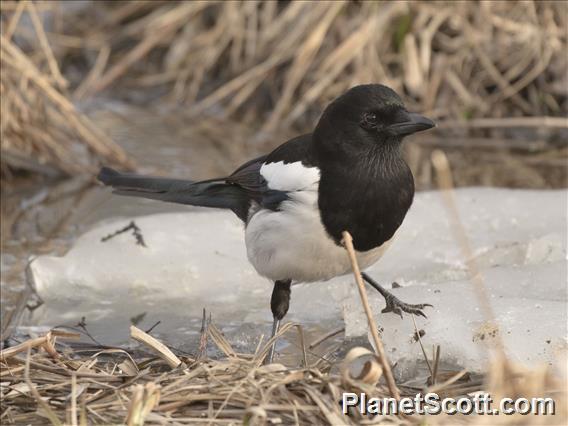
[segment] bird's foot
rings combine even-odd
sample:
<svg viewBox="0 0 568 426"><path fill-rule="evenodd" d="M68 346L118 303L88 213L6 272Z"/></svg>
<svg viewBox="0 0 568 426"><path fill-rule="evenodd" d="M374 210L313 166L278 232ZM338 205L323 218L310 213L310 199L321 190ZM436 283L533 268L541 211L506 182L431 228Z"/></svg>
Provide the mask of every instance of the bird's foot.
<svg viewBox="0 0 568 426"><path fill-rule="evenodd" d="M392 312L399 315L402 319L402 311L410 314L419 315L427 319L427 317L422 310L426 307L434 307L430 304L408 304L403 302L395 296L390 293L389 292L385 298L386 306L381 312L386 313Z"/></svg>

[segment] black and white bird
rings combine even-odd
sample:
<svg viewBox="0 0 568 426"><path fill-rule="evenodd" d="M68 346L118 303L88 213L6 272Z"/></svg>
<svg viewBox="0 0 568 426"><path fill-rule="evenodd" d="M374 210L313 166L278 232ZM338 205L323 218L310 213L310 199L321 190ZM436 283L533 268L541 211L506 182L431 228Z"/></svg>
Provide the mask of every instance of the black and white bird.
<svg viewBox="0 0 568 426"><path fill-rule="evenodd" d="M405 136L431 128L435 125L430 119L407 111L399 96L388 87L377 84L355 86L328 105L312 133L299 136L284 143L269 154L248 161L228 176L199 182L123 173L107 168L101 170L97 179L114 188L114 193L190 205L230 209L244 222L247 257L258 273L274 282L271 305L274 320L273 337L277 332L281 321L288 311L292 284L323 281L351 272L349 259L342 245L342 231L351 233L362 271L379 260L402 222L413 201L414 183L412 174L402 155L401 142ZM387 304L383 312L423 314L426 304L410 305L400 301L366 274L362 277L384 296ZM274 352L274 345L267 359L271 363Z"/></svg>

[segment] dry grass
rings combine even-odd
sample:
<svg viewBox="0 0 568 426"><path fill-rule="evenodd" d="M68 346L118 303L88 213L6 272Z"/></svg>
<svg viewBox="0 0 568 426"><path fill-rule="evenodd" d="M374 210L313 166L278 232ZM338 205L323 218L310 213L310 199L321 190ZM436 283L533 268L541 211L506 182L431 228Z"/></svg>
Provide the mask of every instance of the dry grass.
<svg viewBox="0 0 568 426"><path fill-rule="evenodd" d="M518 1L504 2L295 2L284 4L254 1L242 2L119 2L107 4L96 3L78 14L64 14L54 5L53 19L59 19L67 34L50 34L61 61L83 60L91 70L75 91L76 96L85 97L113 87L157 89L165 99L189 106L194 114L214 107L224 114L243 116L253 121L261 116L265 132L280 127L311 125L313 116L318 114L328 101L355 84L363 82L383 82L412 100L411 107L440 119L499 118L513 116L563 116L566 112L566 48L567 5L563 2ZM72 29L65 25L70 16L74 20Z"/></svg>
<svg viewBox="0 0 568 426"><path fill-rule="evenodd" d="M354 348L340 364L339 373L334 373L326 363L288 367L278 364L262 366L262 360L267 354L270 342L260 345L254 354L238 354L214 326L210 325L206 332L208 337L225 355L216 360L199 357L179 356L180 366L174 369L164 359L152 355L148 350L157 350L153 345L132 351L110 348L75 349L54 340L74 338L73 333L52 332L48 335L6 350L0 354L0 400L2 404L1 424L126 424L130 425L155 424L265 424L270 423L293 424L359 424L372 420L356 412L344 417L339 402L343 392L366 392L369 397L390 397L387 387L379 381L381 370L376 361L365 369L366 373L355 377L351 372L353 359L370 354L366 349ZM553 397L556 401L556 414L552 416L492 416L492 424L561 424L566 418L566 390L546 367L530 370L516 366L502 358L492 364L485 383L471 383L463 373L443 383L420 389L398 385L402 396L414 397L417 392L430 390L444 396L456 397L480 390L488 391L493 397ZM428 417L431 424L485 424L476 416ZM373 420L385 424L415 424L421 421L418 416L390 416ZM294 324L286 324L281 331L285 333L294 328Z"/></svg>
<svg viewBox="0 0 568 426"><path fill-rule="evenodd" d="M318 366L289 368L279 364L263 366L262 361L271 345L270 341L259 347L255 354L237 354L214 325L209 325L207 335L226 356L219 360L180 357L181 366L174 368L166 361L154 357L143 349L136 354L117 349L99 350L92 356L60 347L60 351L41 351L27 356L21 356L31 345L54 348L54 337L56 333L2 352L2 423L7 424L36 423L49 420L54 424L143 424L144 420L154 423L174 421L178 424L205 423L221 424L232 423L262 424L267 421L280 421L286 424L326 424L353 423L350 419L343 416L337 403L343 390L361 387L379 395L387 395L385 387L375 385L380 375L355 378L344 368L341 375L330 375L328 370ZM149 347L161 353L169 350L159 343ZM286 324L280 333L284 333L293 328L294 324ZM142 340L149 341L154 338L148 336ZM402 419L395 419L393 423L401 423ZM138 329L136 336L145 334Z"/></svg>
<svg viewBox="0 0 568 426"><path fill-rule="evenodd" d="M54 176L60 174L75 175L96 170L96 159L126 167L133 166L121 148L116 145L103 134L82 114L78 111L66 95L67 82L62 75L33 2L20 2L0 37L1 55L1 74L0 85L2 118L1 131L1 170L3 178L11 176L13 170L22 169L48 176ZM38 43L38 49L25 52L11 39L25 10L30 18Z"/></svg>

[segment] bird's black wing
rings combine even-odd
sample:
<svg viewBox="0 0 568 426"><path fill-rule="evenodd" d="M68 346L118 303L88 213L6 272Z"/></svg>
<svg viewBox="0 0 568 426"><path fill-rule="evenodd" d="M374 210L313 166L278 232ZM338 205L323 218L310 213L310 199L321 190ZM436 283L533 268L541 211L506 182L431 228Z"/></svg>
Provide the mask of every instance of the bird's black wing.
<svg viewBox="0 0 568 426"><path fill-rule="evenodd" d="M130 196L134 196L170 202L199 206L230 209L242 220L246 222L248 217L248 212L253 201L265 208L276 210L279 204L286 199L286 191L278 191L269 188L260 171L263 164L281 161L288 162L301 161L306 151L306 145L307 141L305 137L298 137L283 144L268 155L262 156L249 161L238 168L229 176L196 182L187 180L145 176L129 173L122 173L104 166L98 174L99 181L113 188L115 194Z"/></svg>
<svg viewBox="0 0 568 426"><path fill-rule="evenodd" d="M226 183L224 178L196 182L187 180L174 179L158 177L144 176L131 173L122 173L107 167L103 167L97 176L98 180L114 189L113 193L126 196L132 196L170 202L205 207L222 208L231 209L242 221L246 220L249 201L243 189Z"/></svg>
<svg viewBox="0 0 568 426"><path fill-rule="evenodd" d="M236 185L246 191L249 198L265 208L273 210L277 210L280 203L288 198L286 191L273 189L269 187L268 183L260 173L262 166L267 164L281 162L285 164L297 162L301 162L306 165L312 165L310 152L311 146L311 134L307 134L292 139L281 145L267 155L262 156L252 160L242 165L226 178L226 182L232 184Z"/></svg>

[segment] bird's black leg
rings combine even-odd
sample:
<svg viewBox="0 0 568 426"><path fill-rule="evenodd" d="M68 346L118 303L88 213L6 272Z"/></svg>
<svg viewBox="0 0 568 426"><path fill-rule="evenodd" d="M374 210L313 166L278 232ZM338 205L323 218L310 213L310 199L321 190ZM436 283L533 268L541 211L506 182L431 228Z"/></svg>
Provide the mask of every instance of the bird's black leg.
<svg viewBox="0 0 568 426"><path fill-rule="evenodd" d="M280 322L286 314L289 308L291 292L291 280L280 280L275 282L271 298L271 308L274 320L273 322L272 337L276 335L280 326ZM275 350L275 341L270 350L266 362L268 364L272 363Z"/></svg>
<svg viewBox="0 0 568 426"><path fill-rule="evenodd" d="M392 312L402 316L402 311L413 314L420 315L426 318L426 315L421 311L426 307L433 307L429 304L407 304L401 301L391 293L374 280L367 274L363 272L361 274L364 280L374 288L385 298L386 306L382 311L384 313Z"/></svg>

